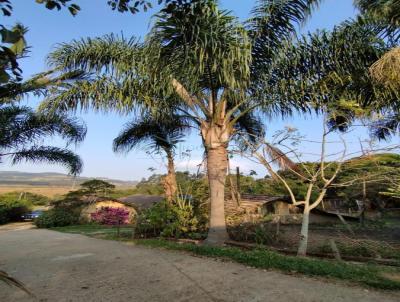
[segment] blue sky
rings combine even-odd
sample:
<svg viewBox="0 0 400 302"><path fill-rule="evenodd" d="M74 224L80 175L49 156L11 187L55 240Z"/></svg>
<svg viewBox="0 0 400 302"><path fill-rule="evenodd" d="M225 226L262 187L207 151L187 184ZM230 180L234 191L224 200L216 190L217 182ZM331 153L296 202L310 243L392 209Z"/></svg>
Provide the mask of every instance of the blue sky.
<svg viewBox="0 0 400 302"><path fill-rule="evenodd" d="M122 33L126 36L134 35L142 38L148 30L152 14L157 11L153 9L146 13L140 13L136 15L124 14L112 11L106 4L107 0L75 0L83 9L76 17L72 17L66 10L60 11L49 11L36 4L34 0L13 0L14 8L13 16L2 22L11 25L17 20L30 28L26 38L31 48L30 56L21 62L25 77L46 69L45 57L54 47L57 43L66 42L83 37L94 37L110 33ZM104 114L86 113L78 114L87 123L88 133L86 140L75 149L84 161L83 176L116 178L130 180L136 180L150 175L149 167L155 168L157 173L163 173L165 169L159 156L150 156L144 152L133 152L126 156L114 155L111 149L112 141L128 118L114 114ZM355 16L356 12L352 5L353 0L326 0L303 29L303 32L312 31L323 28L328 29L348 18ZM268 133L271 134L287 125L293 126L313 139L318 139L321 133L321 123L319 118L310 117L294 117L284 120L277 118L266 122ZM201 161L202 150L197 133L192 133L186 142L178 150L193 150L190 158L178 156L177 160L179 169L191 168ZM243 20L247 18L251 9L254 4L255 0L221 0L221 6L232 11L237 16ZM11 166L7 163L3 163L0 169L36 172L54 171L59 172L66 172L61 166L21 164L17 166ZM239 158L235 158L231 166L239 165L245 173L254 168L261 175L265 174L262 168L257 166L246 160ZM358 145L358 137L364 136L362 132L358 131L349 135L353 151ZM39 100L32 97L24 102L35 107ZM315 152L318 146L308 145L309 152ZM59 140L45 142L59 144Z"/></svg>

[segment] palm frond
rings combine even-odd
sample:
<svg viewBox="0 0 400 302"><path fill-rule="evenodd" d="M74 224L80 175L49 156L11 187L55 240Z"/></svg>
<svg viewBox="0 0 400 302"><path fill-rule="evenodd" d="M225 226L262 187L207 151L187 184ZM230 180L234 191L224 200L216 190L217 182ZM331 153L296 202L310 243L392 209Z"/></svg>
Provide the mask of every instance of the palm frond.
<svg viewBox="0 0 400 302"><path fill-rule="evenodd" d="M78 80L83 80L86 76L84 72L80 70L72 70L67 72L61 73L57 70L52 70L35 75L31 78L23 82L18 82L10 81L6 84L0 86L0 102L4 104L9 103L20 100L25 96L31 93L37 96L46 96L50 92L57 88L63 87L67 86L70 82Z"/></svg>
<svg viewBox="0 0 400 302"><path fill-rule="evenodd" d="M252 12L252 16L248 21L248 28L253 44L253 69L263 68L266 64L270 63L275 51L282 46L282 41L293 38L296 33L299 26L305 23L313 11L319 4L322 0L258 0L256 5Z"/></svg>
<svg viewBox="0 0 400 302"><path fill-rule="evenodd" d="M108 73L119 74L128 71L133 67L135 62L139 59L142 49L141 45L135 37L128 39L118 35L110 34L102 37L77 40L67 43L58 44L53 52L50 53L47 60L50 66L68 71L73 70L83 70L87 72Z"/></svg>
<svg viewBox="0 0 400 302"><path fill-rule="evenodd" d="M253 145L259 143L259 141L263 139L265 135L265 131L264 126L260 118L253 113L250 112L240 116L234 126L235 130L235 135L234 133L233 139L237 141L241 149L247 149L249 143ZM245 142L241 142L244 138Z"/></svg>
<svg viewBox="0 0 400 302"><path fill-rule="evenodd" d="M114 152L122 153L126 153L139 146L147 144L147 148L158 150L161 149L167 152L171 152L183 138L183 134L189 130L189 125L187 121L179 115L161 116L156 116L149 114L126 124L118 136L114 139L113 146Z"/></svg>
<svg viewBox="0 0 400 302"><path fill-rule="evenodd" d="M288 169L296 171L298 168L297 166L283 151L269 143L265 143L263 148L265 153L270 158L272 163L277 164L280 169L284 170Z"/></svg>
<svg viewBox="0 0 400 302"><path fill-rule="evenodd" d="M65 114L50 114L50 115L34 112L30 107L5 106L0 108L0 148L20 148L29 144L31 144L45 137L58 135L69 143L77 143L83 141L86 135L86 126L76 118L70 117Z"/></svg>
<svg viewBox="0 0 400 302"><path fill-rule="evenodd" d="M7 284L7 285L16 287L20 289L32 297L34 296L31 291L30 292L23 283L14 278L10 276L5 272L4 271L0 271L0 281L2 281Z"/></svg>
<svg viewBox="0 0 400 302"><path fill-rule="evenodd" d="M27 161L35 163L39 162L44 163L56 164L60 164L64 166L69 169L69 173L73 175L79 174L82 170L83 164L80 158L70 150L53 147L42 146L38 147L34 147L27 149L23 149L16 152L12 152L8 154L4 154L11 156L12 164L16 164L22 161Z"/></svg>

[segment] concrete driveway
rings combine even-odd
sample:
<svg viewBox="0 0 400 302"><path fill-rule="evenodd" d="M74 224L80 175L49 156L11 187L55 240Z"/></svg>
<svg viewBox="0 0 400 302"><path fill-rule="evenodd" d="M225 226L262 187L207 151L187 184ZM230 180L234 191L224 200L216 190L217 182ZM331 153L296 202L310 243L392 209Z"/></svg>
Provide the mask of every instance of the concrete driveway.
<svg viewBox="0 0 400 302"><path fill-rule="evenodd" d="M137 301L275 301L364 301L400 301L399 293L381 292L303 277L285 275L277 272L254 269L237 264L196 257L181 253L154 249L95 239L79 235L61 233L45 230L34 229L30 230L0 231L0 269L19 279L36 294L36 300L29 298L22 292L0 283L0 302L27 301Z"/></svg>

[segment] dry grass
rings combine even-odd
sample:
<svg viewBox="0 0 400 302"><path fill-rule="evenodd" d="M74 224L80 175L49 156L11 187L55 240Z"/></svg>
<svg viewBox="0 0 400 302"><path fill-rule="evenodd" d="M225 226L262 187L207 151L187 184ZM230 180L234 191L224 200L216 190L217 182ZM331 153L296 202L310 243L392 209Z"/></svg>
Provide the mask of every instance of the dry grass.
<svg viewBox="0 0 400 302"><path fill-rule="evenodd" d="M400 47L395 47L386 53L376 62L370 67L370 72L373 78L378 82L382 84L387 87L396 87L396 88L400 86Z"/></svg>
<svg viewBox="0 0 400 302"><path fill-rule="evenodd" d="M52 198L65 194L72 190L70 186L66 187L38 186L37 187L33 186L0 186L0 194L11 192L28 192L32 193L39 194Z"/></svg>

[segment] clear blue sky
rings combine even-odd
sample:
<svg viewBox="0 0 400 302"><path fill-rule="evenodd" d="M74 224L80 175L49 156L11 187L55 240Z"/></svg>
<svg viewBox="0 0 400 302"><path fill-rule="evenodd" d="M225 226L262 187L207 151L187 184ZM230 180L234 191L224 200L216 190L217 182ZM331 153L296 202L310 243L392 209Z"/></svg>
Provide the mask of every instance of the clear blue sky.
<svg viewBox="0 0 400 302"><path fill-rule="evenodd" d="M64 42L83 37L94 37L110 33L122 33L126 36L134 35L141 38L148 32L151 15L157 11L152 9L147 13L140 13L136 15L124 14L112 11L106 4L106 0L75 0L83 9L76 17L72 17L66 10L60 11L49 11L36 4L34 0L13 0L14 8L13 16L3 21L11 25L17 20L30 28L26 38L31 48L30 56L22 61L22 65L25 77L46 69L45 57L57 43ZM88 134L86 140L74 150L83 158L85 165L82 176L97 176L130 180L135 180L151 174L147 169L153 166L159 174L164 172L164 167L158 156L155 160L143 152L133 152L127 156L116 156L111 149L112 141L128 118L112 114L103 114L87 113L79 115L86 121L88 128ZM353 0L326 0L313 17L303 29L304 32L324 28L328 29L348 18L355 16L356 12L352 5ZM267 129L270 134L286 125L291 125L315 139L319 137L321 130L321 124L318 118L295 117L282 121L279 117L267 122ZM202 151L197 133L193 133L187 141L181 146L180 150L194 150L190 159L178 156L177 160L179 169L183 170L200 162ZM222 0L221 6L233 11L235 15L244 20L248 17L255 0ZM51 171L65 172L64 168L56 166L23 164L14 167L4 162L0 169L39 172ZM252 168L258 171L260 175L264 174L263 169L237 157L232 165L239 164L245 172ZM39 100L32 97L25 102L35 107ZM353 135L350 140L357 141L358 134ZM312 152L317 146L307 146ZM45 143L60 143L57 141Z"/></svg>

